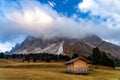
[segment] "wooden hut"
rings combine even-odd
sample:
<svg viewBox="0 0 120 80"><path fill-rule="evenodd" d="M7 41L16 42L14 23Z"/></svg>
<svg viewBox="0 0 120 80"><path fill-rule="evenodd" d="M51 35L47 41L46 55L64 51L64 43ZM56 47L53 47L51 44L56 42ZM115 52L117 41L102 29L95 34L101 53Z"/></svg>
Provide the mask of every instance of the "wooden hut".
<svg viewBox="0 0 120 80"><path fill-rule="evenodd" d="M79 58L81 57L77 58L76 58L69 61L65 63L67 68L67 72L77 74L87 74L89 71L89 65L91 62L83 58Z"/></svg>

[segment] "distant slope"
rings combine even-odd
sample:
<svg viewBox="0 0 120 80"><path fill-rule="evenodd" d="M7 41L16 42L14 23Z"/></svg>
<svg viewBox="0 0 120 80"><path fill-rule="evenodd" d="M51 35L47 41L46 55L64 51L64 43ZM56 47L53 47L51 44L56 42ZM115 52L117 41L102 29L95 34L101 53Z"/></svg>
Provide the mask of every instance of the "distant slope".
<svg viewBox="0 0 120 80"><path fill-rule="evenodd" d="M104 41L102 43L98 45L99 46L97 47L103 51L108 52L106 53L111 53L111 55L116 57L120 57L120 46L115 45L111 43Z"/></svg>

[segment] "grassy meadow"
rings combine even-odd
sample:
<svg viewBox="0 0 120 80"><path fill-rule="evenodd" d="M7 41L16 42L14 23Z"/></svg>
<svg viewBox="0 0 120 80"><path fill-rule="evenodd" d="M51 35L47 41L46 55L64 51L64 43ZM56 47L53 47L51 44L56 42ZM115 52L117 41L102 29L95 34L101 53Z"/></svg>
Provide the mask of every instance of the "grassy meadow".
<svg viewBox="0 0 120 80"><path fill-rule="evenodd" d="M120 80L120 68L113 69L111 68L101 66L97 66L96 65L97 69L93 69L88 75L80 75L70 74L66 73L66 67L63 63L59 62L49 63L42 62L38 62L32 63L34 62L29 63L25 62L23 64L22 60L21 62L16 60L10 60L0 59L0 80Z"/></svg>

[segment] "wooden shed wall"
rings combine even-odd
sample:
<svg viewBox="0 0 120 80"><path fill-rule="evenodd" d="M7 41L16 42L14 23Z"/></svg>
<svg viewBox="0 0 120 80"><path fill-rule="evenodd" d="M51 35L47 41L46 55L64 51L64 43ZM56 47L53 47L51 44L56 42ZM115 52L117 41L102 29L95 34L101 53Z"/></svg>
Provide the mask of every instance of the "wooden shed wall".
<svg viewBox="0 0 120 80"><path fill-rule="evenodd" d="M66 65L67 67L67 72L72 73L79 73L77 74L82 73L88 73L89 69L89 64L85 61L79 59L77 60L72 63Z"/></svg>
<svg viewBox="0 0 120 80"><path fill-rule="evenodd" d="M88 67L89 67L88 63L82 60L77 60L73 63L74 67L73 65L74 71L74 73L88 73Z"/></svg>
<svg viewBox="0 0 120 80"><path fill-rule="evenodd" d="M72 73L73 73L74 69L73 68L73 64L71 63L72 64L67 64L67 72Z"/></svg>

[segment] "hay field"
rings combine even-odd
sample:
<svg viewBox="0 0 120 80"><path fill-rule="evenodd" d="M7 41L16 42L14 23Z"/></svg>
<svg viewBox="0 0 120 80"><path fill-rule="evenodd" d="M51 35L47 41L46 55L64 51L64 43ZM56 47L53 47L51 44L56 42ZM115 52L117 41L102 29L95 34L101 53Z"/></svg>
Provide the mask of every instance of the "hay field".
<svg viewBox="0 0 120 80"><path fill-rule="evenodd" d="M93 71L89 71L91 72L87 75L80 75L70 74L66 73L66 69L65 65L61 62L47 63L43 62L29 63L25 62L25 63L14 60L8 60L0 59L0 80L120 80L120 68L114 69L105 67L97 66L98 69L94 69Z"/></svg>

